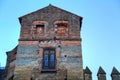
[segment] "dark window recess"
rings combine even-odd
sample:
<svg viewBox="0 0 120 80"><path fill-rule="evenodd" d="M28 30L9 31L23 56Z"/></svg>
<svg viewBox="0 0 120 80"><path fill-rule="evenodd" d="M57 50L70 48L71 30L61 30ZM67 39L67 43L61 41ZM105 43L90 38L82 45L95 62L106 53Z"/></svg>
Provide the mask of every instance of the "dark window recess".
<svg viewBox="0 0 120 80"><path fill-rule="evenodd" d="M40 25L36 25L36 31L38 34L41 33L39 34L44 33L44 24L38 24Z"/></svg>
<svg viewBox="0 0 120 80"><path fill-rule="evenodd" d="M42 72L56 72L55 68L56 70L56 60L55 49L53 48L46 48L44 49L43 58L43 62L42 60L43 63L42 68Z"/></svg>
<svg viewBox="0 0 120 80"><path fill-rule="evenodd" d="M59 23L55 25L57 25L57 33L58 35L62 35L66 34L67 30L67 25L69 24L63 23Z"/></svg>
<svg viewBox="0 0 120 80"><path fill-rule="evenodd" d="M10 77L9 80L13 80L14 76L14 75Z"/></svg>

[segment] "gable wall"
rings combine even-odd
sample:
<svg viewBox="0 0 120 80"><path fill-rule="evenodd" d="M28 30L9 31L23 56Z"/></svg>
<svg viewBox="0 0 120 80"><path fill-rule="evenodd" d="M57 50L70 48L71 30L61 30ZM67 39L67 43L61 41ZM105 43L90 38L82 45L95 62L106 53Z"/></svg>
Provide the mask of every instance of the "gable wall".
<svg viewBox="0 0 120 80"><path fill-rule="evenodd" d="M21 32L20 39L28 39L32 37L31 34L31 28L33 25L32 23L35 21L46 21L48 23L46 29L46 33L40 37L45 38L52 38L52 34L54 33L52 33L54 30L54 22L57 21L61 20L64 21L68 21L69 27L69 32L67 37L64 38L80 38L80 32L79 34L80 28L82 26L80 26L82 18L79 17L75 15L65 11L58 9L59 8L50 7L50 10L49 8L45 8L41 10L34 12L31 14L29 14L21 18ZM58 38L60 38L59 36Z"/></svg>
<svg viewBox="0 0 120 80"><path fill-rule="evenodd" d="M21 32L19 41L19 45L17 51L15 69L14 76L14 80L29 80L32 78L38 80L65 80L67 77L67 80L83 80L83 76L82 59L82 54L80 31L82 18L68 12L62 10L55 7L50 6L48 7L47 7L32 13L25 16L21 17ZM56 69L57 73L53 73L53 74L48 73L44 74L40 72L42 71L43 49L47 47L48 48L55 48L56 52ZM55 21L68 21L68 35L62 36L55 35L55 33L54 32L54 25ZM31 30L34 25L35 21L41 21L44 23L48 22L45 28L46 30L44 34L42 35L36 35L32 34ZM54 36L57 38L53 40ZM64 77L61 77L62 76Z"/></svg>

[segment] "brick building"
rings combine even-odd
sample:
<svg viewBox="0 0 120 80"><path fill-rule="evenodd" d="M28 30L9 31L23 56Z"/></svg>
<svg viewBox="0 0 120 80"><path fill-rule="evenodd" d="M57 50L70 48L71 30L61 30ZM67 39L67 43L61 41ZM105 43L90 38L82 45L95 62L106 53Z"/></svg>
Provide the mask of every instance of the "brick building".
<svg viewBox="0 0 120 80"><path fill-rule="evenodd" d="M82 61L81 42L81 38L80 33L82 21L82 17L79 16L59 8L51 5L31 13L23 16L19 18L19 21L21 25L21 30L20 34L19 43L12 51L7 52L7 58L8 56L6 69L7 75L6 79L23 80L71 80L83 80L83 74Z"/></svg>

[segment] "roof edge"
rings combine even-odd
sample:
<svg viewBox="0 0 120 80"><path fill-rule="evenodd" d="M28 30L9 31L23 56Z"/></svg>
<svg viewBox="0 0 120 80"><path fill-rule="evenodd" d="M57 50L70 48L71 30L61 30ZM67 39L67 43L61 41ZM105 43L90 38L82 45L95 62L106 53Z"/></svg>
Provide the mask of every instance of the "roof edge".
<svg viewBox="0 0 120 80"><path fill-rule="evenodd" d="M81 18L82 20L83 18L83 17L71 12L58 7L50 4L47 6L42 8L29 13L19 17L19 19L18 17L20 24L21 22L21 18L25 17L26 16L35 12L43 9L49 7L53 7L61 10L69 13Z"/></svg>

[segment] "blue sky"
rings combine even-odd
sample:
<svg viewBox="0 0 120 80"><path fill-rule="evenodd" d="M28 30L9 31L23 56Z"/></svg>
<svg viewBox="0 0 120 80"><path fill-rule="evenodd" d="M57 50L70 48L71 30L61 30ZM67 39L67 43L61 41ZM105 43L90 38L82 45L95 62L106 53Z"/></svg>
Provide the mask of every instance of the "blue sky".
<svg viewBox="0 0 120 80"><path fill-rule="evenodd" d="M82 32L81 30L82 40L82 47L83 61L83 65L84 69L87 65L90 68L93 73L93 80L97 80L97 78L96 76L99 66L102 66L106 72L107 74L107 79L110 80L110 77L111 71L114 65L120 72L120 62L119 64L120 58L120 0L75 0L0 0L0 60L1 66L5 66L6 64L6 51L10 51L11 50L18 44L18 40L20 32L20 25L18 19L18 17L22 16L31 12L35 11L51 4L58 7L66 10L81 16L83 17Z"/></svg>

